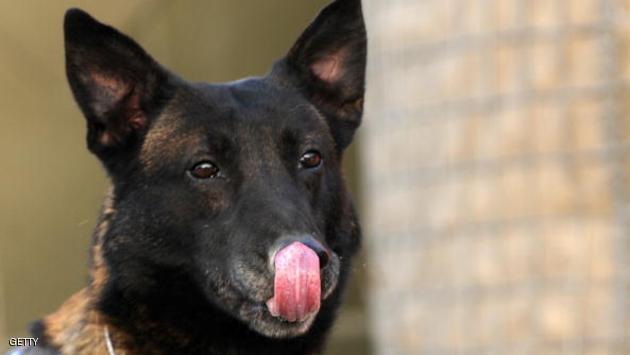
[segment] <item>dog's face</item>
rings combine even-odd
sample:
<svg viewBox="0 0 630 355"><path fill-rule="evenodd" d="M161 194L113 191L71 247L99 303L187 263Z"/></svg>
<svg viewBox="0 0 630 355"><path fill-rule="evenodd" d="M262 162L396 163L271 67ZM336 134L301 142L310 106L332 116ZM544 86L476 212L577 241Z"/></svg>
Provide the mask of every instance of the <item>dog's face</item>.
<svg viewBox="0 0 630 355"><path fill-rule="evenodd" d="M187 287L182 292L199 293L210 304L248 325L252 329L269 337L287 337L305 334L317 316L317 309L290 317L291 310L272 315L268 306L273 296L278 252L295 241L313 251L319 262L321 307L325 307L358 244L358 233L353 212L340 173L341 157L360 122L363 101L366 42L360 1L336 1L324 10L298 40L286 57L278 61L267 76L223 84L192 84L180 79L160 66L133 41L110 27L100 24L80 10L69 10L65 22L67 75L74 95L88 122L88 147L103 163L112 179L114 187L113 205L114 215L101 242L109 283L136 298L172 287Z"/></svg>

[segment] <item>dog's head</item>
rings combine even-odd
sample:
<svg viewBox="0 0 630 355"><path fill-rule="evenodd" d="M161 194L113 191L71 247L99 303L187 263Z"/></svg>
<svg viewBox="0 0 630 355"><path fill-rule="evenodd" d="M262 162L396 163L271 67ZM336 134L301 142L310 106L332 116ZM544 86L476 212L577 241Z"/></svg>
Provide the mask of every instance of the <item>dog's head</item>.
<svg viewBox="0 0 630 355"><path fill-rule="evenodd" d="M101 160L112 180L114 189L112 218L98 243L107 269L107 285L138 298L173 287L186 287L185 293L199 293L207 302L266 336L289 337L305 333L336 287L359 240L353 211L340 174L340 160L362 118L366 53L366 36L359 0L339 0L326 7L266 76L221 84L189 83L177 77L155 62L135 41L78 10L69 10L65 18L66 74L75 98L87 120L87 148Z"/></svg>

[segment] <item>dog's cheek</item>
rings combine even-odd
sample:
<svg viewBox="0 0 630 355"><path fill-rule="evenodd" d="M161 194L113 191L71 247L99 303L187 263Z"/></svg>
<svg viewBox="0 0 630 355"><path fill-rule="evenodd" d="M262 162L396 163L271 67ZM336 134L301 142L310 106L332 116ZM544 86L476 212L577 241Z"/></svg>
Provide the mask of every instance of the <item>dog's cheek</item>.
<svg viewBox="0 0 630 355"><path fill-rule="evenodd" d="M214 217L218 214L228 209L229 205L229 199L226 192L222 191L214 191L206 194L203 200L204 204L203 206L209 216L207 217L210 219Z"/></svg>
<svg viewBox="0 0 630 355"><path fill-rule="evenodd" d="M227 240L231 239L231 232L224 227L228 225L229 216L219 213L210 218L204 216L189 223L193 226L193 232L189 239L193 246L191 252L187 257L193 266L193 272L198 284L202 286L206 293L213 298L222 297L232 298L230 288L233 283L230 276L228 263L229 257L229 250Z"/></svg>

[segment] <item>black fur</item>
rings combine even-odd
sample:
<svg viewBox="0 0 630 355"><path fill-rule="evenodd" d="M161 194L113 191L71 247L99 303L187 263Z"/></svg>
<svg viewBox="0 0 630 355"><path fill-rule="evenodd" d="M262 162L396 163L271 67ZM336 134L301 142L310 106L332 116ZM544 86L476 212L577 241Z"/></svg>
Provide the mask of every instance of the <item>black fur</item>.
<svg viewBox="0 0 630 355"><path fill-rule="evenodd" d="M102 238L102 250L108 276L97 300L97 309L133 339L130 348L149 353L178 354L300 354L320 352L334 318L360 237L358 222L340 170L342 154L360 123L364 90L366 39L360 0L338 0L329 5L304 32L285 58L280 59L267 75L224 84L195 84L184 81L160 66L135 41L77 9L67 11L65 26L67 75L72 91L88 122L87 147L103 162L113 182L112 212ZM270 267L270 256L281 240L306 239L318 242L333 253L322 273L322 295L327 294L313 323L288 323L270 315L264 304L273 294L273 271ZM192 176L191 168L201 161L212 162L220 171L214 178L198 179ZM321 167L305 168L298 164L303 153L318 150L323 158Z"/></svg>

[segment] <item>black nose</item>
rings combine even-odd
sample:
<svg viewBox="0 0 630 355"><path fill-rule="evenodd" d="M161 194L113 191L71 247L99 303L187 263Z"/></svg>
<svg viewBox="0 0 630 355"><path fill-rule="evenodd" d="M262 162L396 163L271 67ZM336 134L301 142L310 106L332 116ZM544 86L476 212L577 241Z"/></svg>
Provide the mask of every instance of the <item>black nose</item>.
<svg viewBox="0 0 630 355"><path fill-rule="evenodd" d="M307 246L314 251L318 255L320 264L320 270L326 267L329 261L330 257L330 250L323 246L320 242L313 238L309 239L301 242Z"/></svg>
<svg viewBox="0 0 630 355"><path fill-rule="evenodd" d="M319 241L310 235L301 235L297 236L293 236L283 237L278 240L272 250L271 254L270 263L273 269L274 262L276 253L280 250L289 245L295 242L299 242L305 245L311 249L315 252L319 259L320 269L322 269L326 267L330 260L331 255L331 251Z"/></svg>

